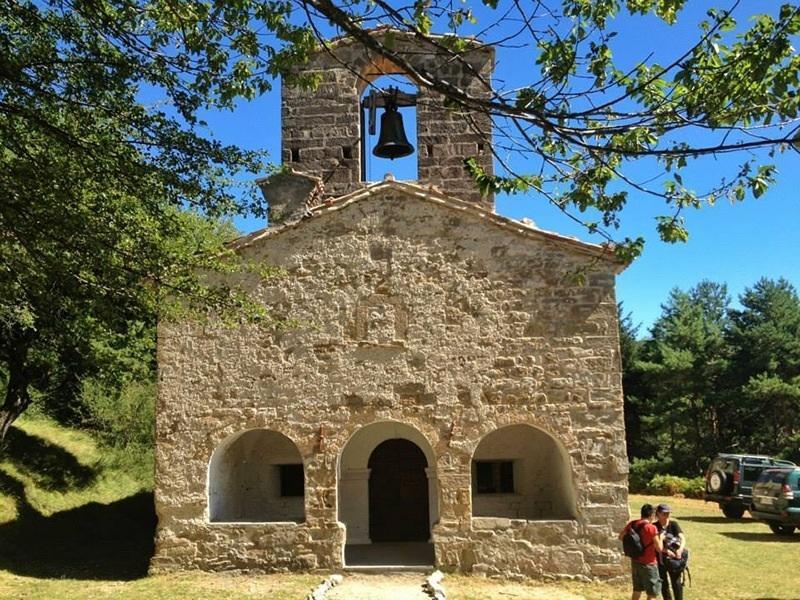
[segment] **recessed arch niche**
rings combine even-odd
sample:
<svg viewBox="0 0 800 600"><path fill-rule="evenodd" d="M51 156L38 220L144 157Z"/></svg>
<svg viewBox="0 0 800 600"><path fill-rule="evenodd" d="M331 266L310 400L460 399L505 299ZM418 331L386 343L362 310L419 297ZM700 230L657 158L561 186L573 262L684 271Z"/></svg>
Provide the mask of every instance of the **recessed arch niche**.
<svg viewBox="0 0 800 600"><path fill-rule="evenodd" d="M489 433L482 438L474 453L471 466L472 486L472 517L498 517L534 520L555 520L576 519L576 494L569 457L564 446L544 430L524 424L519 424L502 427Z"/></svg>
<svg viewBox="0 0 800 600"><path fill-rule="evenodd" d="M295 443L280 432L264 429L254 429L232 435L222 442L214 451L208 468L208 514L210 522L301 522L305 519L304 496L304 471L302 458Z"/></svg>

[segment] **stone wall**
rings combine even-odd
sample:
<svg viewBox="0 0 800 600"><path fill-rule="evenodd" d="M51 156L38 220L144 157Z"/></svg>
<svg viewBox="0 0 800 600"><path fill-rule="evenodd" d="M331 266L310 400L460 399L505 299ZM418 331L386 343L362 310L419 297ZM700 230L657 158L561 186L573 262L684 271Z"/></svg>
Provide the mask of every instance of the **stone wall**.
<svg viewBox="0 0 800 600"><path fill-rule="evenodd" d="M403 74L402 70L381 57L369 52L362 45L339 40L327 51L321 51L302 71L321 77L320 85L312 91L284 84L282 90L282 158L284 165L323 178L326 194L337 197L363 187L360 159L361 145L360 100L369 82L384 74ZM481 197L474 182L464 170L464 159L474 157L488 173L493 173L493 157L491 151L491 118L485 113L448 107L441 95L421 87L418 91L417 124L418 182L435 185L457 197L477 202L491 208L494 199ZM494 48L477 45L454 60L446 51L396 32L391 47L417 68L433 74L478 97L485 97L490 91L484 83L492 77ZM374 34L381 41L389 34L384 32Z"/></svg>
<svg viewBox="0 0 800 600"><path fill-rule="evenodd" d="M408 195L388 186L364 199L319 211L314 216L261 238L238 250L250 258L286 269L286 277L251 284L255 293L278 317L295 319L297 326L272 330L250 326L228 329L188 323L159 325L159 394L156 439L156 501L159 523L153 569L330 569L342 567L346 530L338 513L337 464L349 440L366 424L390 420L411 427L429 444L434 463L430 466L437 519L432 531L438 566L467 571L605 577L623 573L616 533L627 521L627 475L614 277L619 266L574 242L502 224L502 219ZM471 460L480 440L497 428L518 424L532 425L556 439L568 460L569 483L576 498L576 519L534 521L471 516ZM303 460L306 479L305 522L298 524L210 524L206 484L208 464L215 449L233 434L258 427L280 432L295 443ZM584 284L574 276L586 269Z"/></svg>

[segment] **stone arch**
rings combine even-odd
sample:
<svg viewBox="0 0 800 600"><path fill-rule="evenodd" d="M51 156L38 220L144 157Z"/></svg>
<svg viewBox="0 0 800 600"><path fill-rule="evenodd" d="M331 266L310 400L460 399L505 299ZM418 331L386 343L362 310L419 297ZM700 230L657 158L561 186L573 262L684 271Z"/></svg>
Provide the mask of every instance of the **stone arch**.
<svg viewBox="0 0 800 600"><path fill-rule="evenodd" d="M406 440L414 444L424 455L427 466L425 470L428 482L428 515L430 527L438 521L438 483L436 475L436 460L433 447L425 436L413 426L395 421L377 421L362 427L353 433L344 445L339 458L337 473L338 485L338 520L346 527L346 543L351 544L362 544L371 543L369 535L369 482L370 474L369 461L377 447L389 440Z"/></svg>
<svg viewBox="0 0 800 600"><path fill-rule="evenodd" d="M400 67L385 57L378 55L368 57L359 70L359 76L356 82L357 89L359 96L363 95L369 85L377 79L381 77L395 75L401 75L408 79L414 86L419 86L419 82L413 79L413 77Z"/></svg>
<svg viewBox="0 0 800 600"><path fill-rule="evenodd" d="M302 522L305 518L304 494L305 476L302 457L295 443L282 433L268 429L249 429L229 436L219 444L212 454L208 469L207 489L208 493L208 517L210 522Z"/></svg>
<svg viewBox="0 0 800 600"><path fill-rule="evenodd" d="M480 441L473 454L471 463L472 513L474 517L498 517L533 520L571 520L577 518L577 497L569 455L563 445L556 437L542 429L528 424L510 424L487 433Z"/></svg>

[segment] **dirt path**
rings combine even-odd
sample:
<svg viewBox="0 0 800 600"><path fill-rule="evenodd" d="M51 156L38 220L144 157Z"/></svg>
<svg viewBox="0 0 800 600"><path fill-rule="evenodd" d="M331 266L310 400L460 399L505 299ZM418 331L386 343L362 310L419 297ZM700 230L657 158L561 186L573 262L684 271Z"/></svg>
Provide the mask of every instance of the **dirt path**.
<svg viewBox="0 0 800 600"><path fill-rule="evenodd" d="M421 573L398 573L390 575L376 575L346 574L342 583L330 591L325 600L431 600L423 591L421 587L425 580L425 575Z"/></svg>

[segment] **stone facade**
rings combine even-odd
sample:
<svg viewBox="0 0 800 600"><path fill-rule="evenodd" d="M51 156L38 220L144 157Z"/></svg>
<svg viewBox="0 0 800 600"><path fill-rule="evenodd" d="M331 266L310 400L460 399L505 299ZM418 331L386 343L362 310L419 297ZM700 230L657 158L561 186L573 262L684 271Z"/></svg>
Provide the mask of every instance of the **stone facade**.
<svg viewBox="0 0 800 600"><path fill-rule="evenodd" d="M356 536L361 508L356 500L344 509L342 490L355 489L370 475L355 461L345 474L341 460L361 431L389 426L385 437L405 437L426 452L435 561L443 569L505 574L608 577L624 572L616 535L627 519L627 474L614 276L621 268L608 250L542 231L484 211L479 207L415 185L385 182L313 208L304 220L242 239L237 250L247 258L283 268L285 277L250 282L253 292L280 317L295 319L297 325L277 331L248 326L233 329L188 323L159 325L156 499L159 522L154 570L186 568L266 570L342 568L349 524ZM256 429L278 432L296 444L305 472L305 519L301 522L212 522L209 517L209 467L216 451L236 434ZM489 433L521 424L548 438L559 459L545 458L568 493L559 518L519 518L473 516L473 455Z"/></svg>
<svg viewBox="0 0 800 600"><path fill-rule="evenodd" d="M232 247L246 259L282 268L283 276L262 281L254 274L237 276L276 317L293 321L287 328L225 327L189 322L160 324L158 335L159 392L156 428L156 505L159 521L153 569L332 570L346 566L347 549L403 534L403 518L432 543L438 568L492 574L607 578L624 572L616 533L627 520L627 470L614 276L623 268L608 248L587 244L496 215L490 198L481 198L463 168L463 158L473 155L491 172L490 121L483 115L451 111L435 95L420 89L418 104L419 184L388 181L369 185L359 180L359 99L367 79L398 69L341 40L307 67L323 77L316 93L285 86L283 100L285 172L260 182L271 209L271 227L238 240ZM393 43L417 68L442 71L455 84L479 93L493 66L493 49L473 44L465 62L442 60L441 50L400 36ZM397 499L379 487L398 484ZM390 532L392 517L396 512L400 527Z"/></svg>

